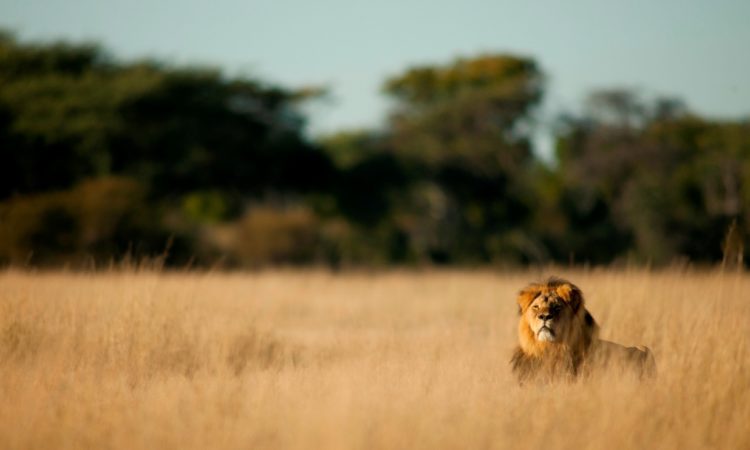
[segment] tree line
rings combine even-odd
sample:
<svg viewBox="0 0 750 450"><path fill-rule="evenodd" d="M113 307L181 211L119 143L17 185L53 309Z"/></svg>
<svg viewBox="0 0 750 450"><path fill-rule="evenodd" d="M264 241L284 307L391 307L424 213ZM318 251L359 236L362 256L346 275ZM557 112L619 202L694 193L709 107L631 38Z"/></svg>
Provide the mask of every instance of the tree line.
<svg viewBox="0 0 750 450"><path fill-rule="evenodd" d="M0 263L18 265L99 264L126 257L147 257L168 252L169 264L221 264L252 267L273 264L381 265L392 264L532 264L553 262L606 264L619 261L658 264L687 260L703 263L742 262L750 210L750 121L703 118L675 98L646 98L626 89L593 91L580 113L563 115L554 121L554 160L541 160L533 145L539 107L545 95L545 75L536 60L520 55L488 54L407 69L383 82L383 91L394 103L384 128L345 131L315 139L307 138L302 105L322 94L319 88L290 89L256 79L230 77L206 67L175 67L152 61L120 62L95 45L59 43L24 43L5 33L0 36Z"/></svg>

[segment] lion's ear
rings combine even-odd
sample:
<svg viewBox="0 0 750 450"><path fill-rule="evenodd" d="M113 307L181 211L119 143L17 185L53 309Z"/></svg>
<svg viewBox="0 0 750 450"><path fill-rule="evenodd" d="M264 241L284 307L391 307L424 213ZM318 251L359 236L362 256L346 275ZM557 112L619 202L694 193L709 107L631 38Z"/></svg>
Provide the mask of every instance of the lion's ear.
<svg viewBox="0 0 750 450"><path fill-rule="evenodd" d="M541 287L536 284L532 284L520 291L517 298L517 302L520 310L519 312L522 313L528 308L533 301L541 292Z"/></svg>
<svg viewBox="0 0 750 450"><path fill-rule="evenodd" d="M583 296L581 290L576 286L570 283L566 282L556 288L556 293L567 303L571 306L574 312L583 304Z"/></svg>

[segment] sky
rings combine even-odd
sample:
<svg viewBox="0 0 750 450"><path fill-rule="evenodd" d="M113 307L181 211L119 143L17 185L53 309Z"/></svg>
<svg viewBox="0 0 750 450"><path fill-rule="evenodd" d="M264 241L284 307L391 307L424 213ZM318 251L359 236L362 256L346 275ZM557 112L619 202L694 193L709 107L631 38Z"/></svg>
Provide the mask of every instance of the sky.
<svg viewBox="0 0 750 450"><path fill-rule="evenodd" d="M343 129L378 127L385 117L389 104L379 89L385 79L415 65L448 63L459 57L502 51L535 58L549 79L543 114L551 118L560 112L579 109L587 93L595 89L618 87L634 88L645 94L681 97L693 111L715 118L750 118L750 1L744 0L619 0L512 1L452 0L305 0L127 0L0 0L0 27L15 33L20 40L58 40L97 42L122 61L152 57L171 64L205 64L221 68L229 75L249 76L290 87L325 84L331 91L330 99L315 106L311 113L311 131L318 135Z"/></svg>

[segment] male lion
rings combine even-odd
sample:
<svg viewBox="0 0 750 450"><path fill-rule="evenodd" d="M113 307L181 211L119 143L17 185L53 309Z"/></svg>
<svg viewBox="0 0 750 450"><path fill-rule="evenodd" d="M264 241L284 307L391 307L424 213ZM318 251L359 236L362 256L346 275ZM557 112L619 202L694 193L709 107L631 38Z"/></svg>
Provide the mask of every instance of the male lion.
<svg viewBox="0 0 750 450"><path fill-rule="evenodd" d="M578 376L589 374L596 368L613 367L625 369L640 377L647 377L655 374L655 362L651 352L647 347L627 347L611 342L598 339L598 325L584 306L584 299L580 289L568 281L552 277L547 282L531 284L520 292L517 299L520 313L519 328L519 345L511 360L512 369L521 384L526 381L550 381L558 379L573 379Z"/></svg>

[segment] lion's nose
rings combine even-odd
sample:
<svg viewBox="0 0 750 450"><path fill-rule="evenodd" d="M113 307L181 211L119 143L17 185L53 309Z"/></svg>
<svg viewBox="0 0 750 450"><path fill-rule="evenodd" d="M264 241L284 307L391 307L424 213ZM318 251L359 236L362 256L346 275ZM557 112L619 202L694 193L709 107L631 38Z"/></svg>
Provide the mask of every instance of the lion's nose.
<svg viewBox="0 0 750 450"><path fill-rule="evenodd" d="M545 314L543 313L538 316L539 319L544 321L549 320L553 318L553 315L550 313Z"/></svg>

